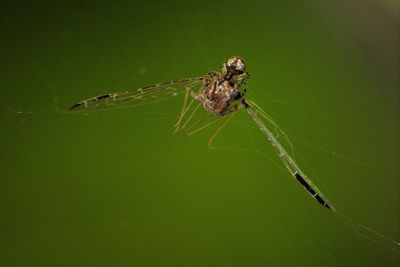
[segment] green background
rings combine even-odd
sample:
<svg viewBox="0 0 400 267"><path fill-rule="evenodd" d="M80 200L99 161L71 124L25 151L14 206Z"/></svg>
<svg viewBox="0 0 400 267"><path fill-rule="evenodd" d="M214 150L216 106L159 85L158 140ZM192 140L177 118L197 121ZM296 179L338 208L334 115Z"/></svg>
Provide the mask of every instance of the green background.
<svg viewBox="0 0 400 267"><path fill-rule="evenodd" d="M100 3L96 1L64 2L25 2L3 5L0 17L1 33L1 89L0 242L0 265L5 266L397 266L400 261L400 247L381 237L380 233L393 240L400 240L399 223L399 91L396 35L387 26L399 18L390 6L371 1L356 1L346 5L344 1L324 5L318 1L138 1ZM299 164L336 207L338 214L322 208L287 173L269 144L245 112L239 112L215 139L213 151L206 146L213 132L211 128L189 137L182 133L173 136L172 126L177 118L183 97L178 97L156 104L121 110L73 114L63 111L78 100L114 90L125 90L165 81L200 75L217 68L231 55L244 56L251 76L248 86L249 95L284 129L294 145ZM368 231L360 225L371 228L378 233Z"/></svg>

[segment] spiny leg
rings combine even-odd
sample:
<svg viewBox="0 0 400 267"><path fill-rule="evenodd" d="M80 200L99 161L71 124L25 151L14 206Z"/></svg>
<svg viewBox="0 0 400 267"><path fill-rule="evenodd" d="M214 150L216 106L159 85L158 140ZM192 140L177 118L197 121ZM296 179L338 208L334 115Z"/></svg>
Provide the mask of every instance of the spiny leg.
<svg viewBox="0 0 400 267"><path fill-rule="evenodd" d="M223 123L216 131L211 137L208 143L208 146L211 150L212 148L212 142L225 125L230 121L233 116L242 106L238 104L236 104L228 109L222 113L221 114L221 115L226 117L227 118Z"/></svg>
<svg viewBox="0 0 400 267"><path fill-rule="evenodd" d="M191 92L191 88L189 86L186 90L184 99L181 110L178 120L175 124L174 127L175 128L174 133L178 132L180 128L180 125L185 114L188 110L193 102L194 99L193 98L187 107L188 96L189 98L189 93Z"/></svg>
<svg viewBox="0 0 400 267"><path fill-rule="evenodd" d="M219 127L218 128L211 137L208 143L208 147L213 150L212 143L215 138L219 133L228 123L236 113L232 113L228 115L227 115L225 120L221 126Z"/></svg>
<svg viewBox="0 0 400 267"><path fill-rule="evenodd" d="M192 119L196 112L197 112L201 105L200 101L193 110L187 119L182 126L181 129L184 129L187 125Z"/></svg>
<svg viewBox="0 0 400 267"><path fill-rule="evenodd" d="M187 127L185 127L185 130L188 132L190 132L192 128L193 129L196 125L200 124L200 122L204 121L205 118L210 116L211 115L207 113L207 114L202 116L194 122L192 123Z"/></svg>
<svg viewBox="0 0 400 267"><path fill-rule="evenodd" d="M190 136L202 130L215 123L223 118L224 117L221 117L214 119L206 124L197 129L192 131L188 133L188 136Z"/></svg>
<svg viewBox="0 0 400 267"><path fill-rule="evenodd" d="M213 140L216 136L221 130L229 121L234 113L240 109L242 107L237 104L228 109L222 113L219 114L219 117L216 118L212 120L206 124L193 131L189 132L188 136L192 135L215 123L218 121L227 117L227 121L226 119L224 122L217 130L212 136L208 143L208 144L211 149L211 144ZM199 122L199 121L190 126L188 129L190 129Z"/></svg>

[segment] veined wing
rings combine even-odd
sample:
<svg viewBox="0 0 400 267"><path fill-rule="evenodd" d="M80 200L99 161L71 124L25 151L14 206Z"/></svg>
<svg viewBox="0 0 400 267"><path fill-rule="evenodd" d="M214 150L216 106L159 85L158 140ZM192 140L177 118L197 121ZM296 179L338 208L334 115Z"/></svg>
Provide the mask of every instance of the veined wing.
<svg viewBox="0 0 400 267"><path fill-rule="evenodd" d="M267 138L272 145L277 154L284 164L290 173L303 187L309 194L323 206L335 212L335 209L323 195L317 187L300 169L295 161L274 135L264 122L266 120L271 123L275 127L277 127L273 121L258 105L251 101L247 100L245 106L249 114L262 132ZM284 133L278 129L278 132Z"/></svg>
<svg viewBox="0 0 400 267"><path fill-rule="evenodd" d="M70 107L69 111L86 111L98 109L124 107L160 101L169 97L175 96L184 92L188 87L191 91L196 86L201 85L205 77L195 77L181 80L177 80L169 82L161 83L133 90L124 91L105 94L85 99Z"/></svg>

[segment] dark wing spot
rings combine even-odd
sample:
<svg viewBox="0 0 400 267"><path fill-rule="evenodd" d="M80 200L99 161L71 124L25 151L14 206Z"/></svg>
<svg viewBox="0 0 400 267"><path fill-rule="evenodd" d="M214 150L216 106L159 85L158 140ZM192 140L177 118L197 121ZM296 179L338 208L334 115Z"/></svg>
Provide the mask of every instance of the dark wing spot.
<svg viewBox="0 0 400 267"><path fill-rule="evenodd" d="M328 203L325 202L324 206L327 208L333 210L331 211L336 211L335 208L331 207Z"/></svg>
<svg viewBox="0 0 400 267"><path fill-rule="evenodd" d="M335 209L328 204L319 194L316 194L316 193L311 187L304 179L300 174L296 172L294 175L295 177L310 194L322 205L327 208L332 210L335 211Z"/></svg>
<svg viewBox="0 0 400 267"><path fill-rule="evenodd" d="M82 103L78 103L74 105L69 108L70 111L73 110L78 107L82 105Z"/></svg>
<svg viewBox="0 0 400 267"><path fill-rule="evenodd" d="M110 94L105 94L107 95L97 96L96 98L97 100L101 100L107 98L111 97L110 96Z"/></svg>
<svg viewBox="0 0 400 267"><path fill-rule="evenodd" d="M314 196L316 192L311 188L311 187L304 179L300 174L296 172L294 175L295 177L309 193L313 196Z"/></svg>
<svg viewBox="0 0 400 267"><path fill-rule="evenodd" d="M324 207L326 203L326 202L317 194L315 197L319 203L321 203Z"/></svg>

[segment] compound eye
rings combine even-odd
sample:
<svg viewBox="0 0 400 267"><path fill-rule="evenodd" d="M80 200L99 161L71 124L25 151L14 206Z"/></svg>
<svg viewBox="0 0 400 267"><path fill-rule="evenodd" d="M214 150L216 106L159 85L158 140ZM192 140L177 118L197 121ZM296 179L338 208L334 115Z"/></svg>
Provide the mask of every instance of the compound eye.
<svg viewBox="0 0 400 267"><path fill-rule="evenodd" d="M236 56L229 58L226 65L227 65L228 69L229 69L235 72L236 73L241 74L245 72L246 68L245 63L243 59L237 56Z"/></svg>

